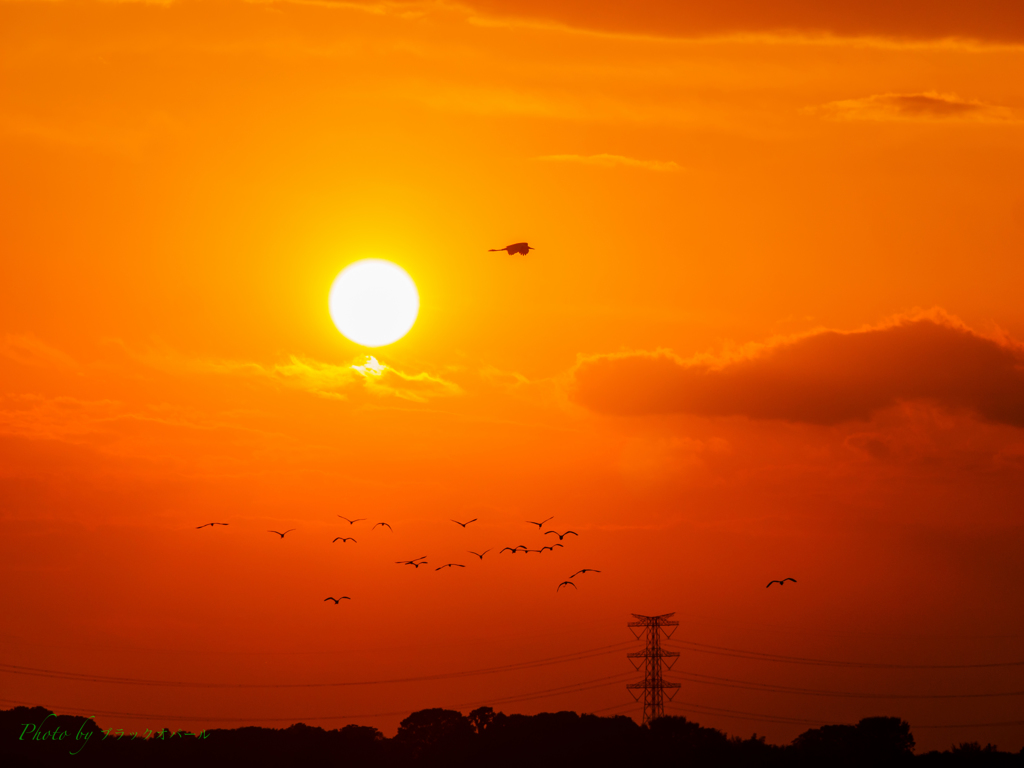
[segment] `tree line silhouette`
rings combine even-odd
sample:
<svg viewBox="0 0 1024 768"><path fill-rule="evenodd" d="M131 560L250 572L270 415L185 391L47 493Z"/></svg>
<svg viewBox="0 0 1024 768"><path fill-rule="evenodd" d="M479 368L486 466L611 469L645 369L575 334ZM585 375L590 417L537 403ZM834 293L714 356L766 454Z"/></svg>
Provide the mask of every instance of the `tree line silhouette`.
<svg viewBox="0 0 1024 768"><path fill-rule="evenodd" d="M248 727L207 731L204 736L170 736L163 739L108 735L91 719L68 715L54 716L44 707L18 707L0 712L0 765L13 768L65 765L142 766L303 766L462 768L476 767L515 768L626 766L652 760L695 768L884 768L910 765L937 768L949 766L1024 766L1024 749L1017 753L1001 752L992 744L962 743L944 751L914 755L915 742L908 723L896 717L869 717L854 725L828 725L807 730L786 746L768 744L763 737L738 738L678 716L663 717L642 728L626 716L603 717L566 711L533 715L507 715L482 706L466 716L457 711L435 708L414 712L402 721L395 737L387 738L373 727L354 725L328 730L299 723L283 729ZM26 728L26 723L40 726L37 734Z"/></svg>

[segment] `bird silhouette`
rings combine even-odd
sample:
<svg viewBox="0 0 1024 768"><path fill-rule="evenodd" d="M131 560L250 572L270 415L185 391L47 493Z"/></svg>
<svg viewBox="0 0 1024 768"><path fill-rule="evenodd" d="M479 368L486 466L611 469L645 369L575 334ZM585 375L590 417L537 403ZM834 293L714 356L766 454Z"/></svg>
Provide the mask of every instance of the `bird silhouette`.
<svg viewBox="0 0 1024 768"><path fill-rule="evenodd" d="M372 530L379 526L385 526L389 528L393 532L392 528L388 523L384 522L379 522L373 526L371 530Z"/></svg>
<svg viewBox="0 0 1024 768"><path fill-rule="evenodd" d="M783 586L785 581L792 581L796 584L796 579L789 577L781 580L773 580L769 582L766 586L766 588L770 587L773 583L778 583Z"/></svg>
<svg viewBox="0 0 1024 768"><path fill-rule="evenodd" d="M568 585L572 585L574 588L578 589L574 583L570 581L566 580L568 581L564 581L557 587L556 592L560 590L562 586Z"/></svg>
<svg viewBox="0 0 1024 768"><path fill-rule="evenodd" d="M274 533L278 535L283 539L285 535L289 532L296 530L297 529L289 529L283 533L273 530L266 531L269 532Z"/></svg>
<svg viewBox="0 0 1024 768"><path fill-rule="evenodd" d="M553 533L559 537L560 542L565 536L570 534L578 536L576 532L569 530L561 534L557 533L557 531L552 530L548 531L545 531L545 535L551 534Z"/></svg>
<svg viewBox="0 0 1024 768"><path fill-rule="evenodd" d="M452 563L448 563L437 568L434 570L438 571L444 568L449 568L454 566L457 567L465 567L464 565L460 564Z"/></svg>
<svg viewBox="0 0 1024 768"><path fill-rule="evenodd" d="M529 523L537 525L540 530L544 524L554 518L552 516L540 522L530 521L525 521Z"/></svg>
<svg viewBox="0 0 1024 768"><path fill-rule="evenodd" d="M553 546L545 546L541 547L539 551L549 550L553 551L554 546L557 546L555 545L551 545ZM556 545L558 546L562 546L564 545Z"/></svg>
<svg viewBox="0 0 1024 768"><path fill-rule="evenodd" d="M197 529L201 529L201 528L209 526L222 525L226 526L229 524L227 523L220 523L212 522L199 526L197 526Z"/></svg>
<svg viewBox="0 0 1024 768"><path fill-rule="evenodd" d="M475 518L471 520L464 523L458 521L453 519L451 519L451 521L456 523L462 527L464 528L469 524L476 521L477 519Z"/></svg>
<svg viewBox="0 0 1024 768"><path fill-rule="evenodd" d="M324 599L324 601L332 600L334 601L336 605L340 603L340 599L351 599L351 598L347 596L343 596L339 598L330 597L330 596Z"/></svg>
<svg viewBox="0 0 1024 768"><path fill-rule="evenodd" d="M535 550L529 549L524 549L524 553L539 553L543 551L540 549Z"/></svg>
<svg viewBox="0 0 1024 768"><path fill-rule="evenodd" d="M505 547L499 551L499 555L500 554L507 550L508 551L512 552L514 554L518 551L518 547Z"/></svg>
<svg viewBox="0 0 1024 768"><path fill-rule="evenodd" d="M417 561L426 559L426 556L422 556L411 560L401 561L396 561L396 564L413 564Z"/></svg>
<svg viewBox="0 0 1024 768"><path fill-rule="evenodd" d="M483 553L477 553L473 551L467 551L470 553L475 555L480 559L482 560L485 554L492 550L490 548Z"/></svg>
<svg viewBox="0 0 1024 768"><path fill-rule="evenodd" d="M510 255L514 255L519 254L527 256L530 250L536 250L524 242L520 242L496 249L489 249L488 252L506 251Z"/></svg>
<svg viewBox="0 0 1024 768"><path fill-rule="evenodd" d="M338 516L338 517L350 523L350 525L360 521L365 521L366 519L367 518L353 519L355 520L339 515Z"/></svg>
<svg viewBox="0 0 1024 768"><path fill-rule="evenodd" d="M585 568L578 571L569 577L570 579L580 574L583 574L589 572L593 572L600 573L601 571L595 569Z"/></svg>
<svg viewBox="0 0 1024 768"><path fill-rule="evenodd" d="M339 540L342 540L343 542L344 543L348 541L353 541L354 543L358 543L357 542L354 538L350 537L337 537L331 542L334 543Z"/></svg>

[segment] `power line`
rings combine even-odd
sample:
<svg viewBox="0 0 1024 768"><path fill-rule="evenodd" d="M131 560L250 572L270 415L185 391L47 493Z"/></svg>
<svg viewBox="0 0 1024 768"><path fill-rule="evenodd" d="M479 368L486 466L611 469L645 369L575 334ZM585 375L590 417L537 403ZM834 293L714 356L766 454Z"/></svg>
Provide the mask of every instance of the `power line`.
<svg viewBox="0 0 1024 768"><path fill-rule="evenodd" d="M845 698L892 699L948 699L1005 697L1024 696L1024 691L962 694L887 694L832 691L784 686L777 686L749 681L704 675L697 673L683 672L683 681L751 690L755 690L778 693L788 693L802 695L829 696Z"/></svg>
<svg viewBox="0 0 1024 768"><path fill-rule="evenodd" d="M824 666L859 668L894 669L962 669L1011 667L1024 666L1024 661L974 664L931 665L891 664L819 659L758 652L704 644L683 640L677 640L678 646L684 650L702 653L754 660L773 661L784 663Z"/></svg>
<svg viewBox="0 0 1024 768"><path fill-rule="evenodd" d="M915 725L914 728L919 729L948 729L965 728L988 727L1017 726L1024 725L1024 720L1018 720L1014 721L1010 721L983 723L965 724L937 725Z"/></svg>
<svg viewBox="0 0 1024 768"><path fill-rule="evenodd" d="M594 649L531 661L478 669L413 677L376 680L315 683L271 684L182 682L84 674L5 664L0 664L0 672L85 682L147 686L236 689L269 688L279 689L290 688L314 688L390 684L441 680L522 670L586 659L618 652L632 643L627 641Z"/></svg>

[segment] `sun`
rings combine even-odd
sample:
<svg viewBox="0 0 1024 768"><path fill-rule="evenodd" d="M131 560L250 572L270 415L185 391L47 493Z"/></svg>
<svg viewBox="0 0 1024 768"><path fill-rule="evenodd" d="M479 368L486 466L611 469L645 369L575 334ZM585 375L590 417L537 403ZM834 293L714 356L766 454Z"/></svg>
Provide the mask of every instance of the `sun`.
<svg viewBox="0 0 1024 768"><path fill-rule="evenodd" d="M329 312L336 327L349 340L366 347L377 347L391 344L405 336L415 323L419 309L419 295L414 282L405 270L390 261L379 259L364 259L350 265L340 272L333 282L329 295Z"/></svg>

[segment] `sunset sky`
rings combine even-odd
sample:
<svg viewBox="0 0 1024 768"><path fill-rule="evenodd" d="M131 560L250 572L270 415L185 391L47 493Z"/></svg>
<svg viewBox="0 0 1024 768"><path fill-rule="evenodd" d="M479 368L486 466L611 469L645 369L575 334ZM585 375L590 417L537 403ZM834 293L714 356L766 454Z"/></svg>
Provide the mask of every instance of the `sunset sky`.
<svg viewBox="0 0 1024 768"><path fill-rule="evenodd" d="M631 614L678 614L675 713L734 734L784 743L813 726L890 714L909 720L920 751L976 739L1016 751L1024 745L1024 665L930 670L907 666L1024 663L1024 6L1016 0L723 1L470 0L451 2L0 0L0 708L38 704L114 726L373 725L390 736L407 713L428 707L641 715L624 685L633 681ZM345 339L328 314L328 291L341 269L363 258L387 259L406 269L420 291L419 319L400 342L370 349ZM728 655L705 646L896 668L807 665ZM555 543L527 522L551 516L565 548L523 556L498 549ZM537 248L526 256L487 252L522 240ZM110 677L222 687L117 684ZM423 555L432 565L414 569L394 562ZM555 586L584 566L575 590Z"/></svg>

